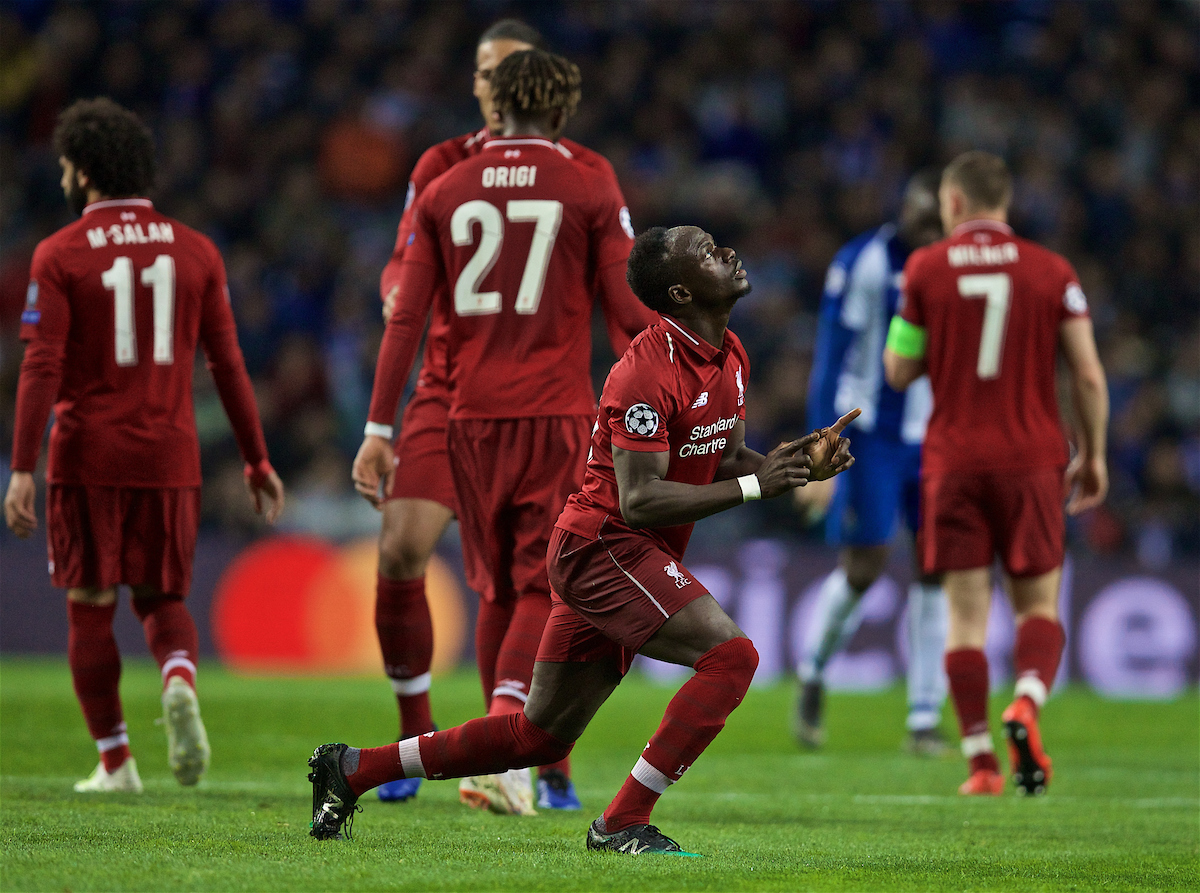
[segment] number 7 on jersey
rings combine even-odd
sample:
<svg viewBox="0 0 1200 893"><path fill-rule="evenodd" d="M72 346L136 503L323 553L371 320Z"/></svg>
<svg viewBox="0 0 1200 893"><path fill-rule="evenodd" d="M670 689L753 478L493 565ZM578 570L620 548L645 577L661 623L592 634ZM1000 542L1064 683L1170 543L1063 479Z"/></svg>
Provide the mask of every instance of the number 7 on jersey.
<svg viewBox="0 0 1200 893"><path fill-rule="evenodd" d="M977 366L977 374L980 379L988 380L998 377L1011 294L1011 277L1005 273L963 275L958 278L958 289L961 296L968 299L983 297L986 301Z"/></svg>

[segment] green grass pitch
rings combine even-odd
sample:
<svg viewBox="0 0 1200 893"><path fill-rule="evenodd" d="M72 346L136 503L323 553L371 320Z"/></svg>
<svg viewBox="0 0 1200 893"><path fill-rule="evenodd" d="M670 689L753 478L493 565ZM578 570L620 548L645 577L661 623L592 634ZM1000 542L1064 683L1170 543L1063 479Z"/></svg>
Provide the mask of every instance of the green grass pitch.
<svg viewBox="0 0 1200 893"><path fill-rule="evenodd" d="M818 754L798 752L789 734L794 687L785 683L753 690L708 751L659 804L653 821L703 859L588 854L583 845L586 828L622 783L674 691L631 676L605 707L574 751L574 776L585 811L523 819L482 814L458 805L455 782L425 783L415 802L384 805L368 794L350 842L317 842L307 836L311 794L305 762L315 745L332 739L373 746L394 738L394 702L384 679L240 678L208 665L201 670L200 693L214 752L212 768L197 789L181 789L169 774L159 716L157 669L145 662L128 662L122 684L130 735L146 790L143 795L79 795L70 790L96 763L63 660L7 659L0 663L0 886L3 890L308 891L393 890L1195 890L1200 888L1200 717L1196 692L1170 704L1107 702L1080 688L1057 694L1044 714L1043 733L1056 767L1048 796L965 799L954 794L965 773L961 759L923 761L902 753L903 694L899 689L875 695L831 695L828 706L829 744ZM470 718L482 704L475 676L465 671L434 681L434 711L443 726Z"/></svg>

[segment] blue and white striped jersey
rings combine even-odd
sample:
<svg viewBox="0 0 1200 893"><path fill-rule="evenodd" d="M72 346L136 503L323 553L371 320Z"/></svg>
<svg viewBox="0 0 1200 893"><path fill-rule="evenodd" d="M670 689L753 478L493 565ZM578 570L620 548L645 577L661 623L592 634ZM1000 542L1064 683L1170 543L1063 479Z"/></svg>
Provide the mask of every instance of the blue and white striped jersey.
<svg viewBox="0 0 1200 893"><path fill-rule="evenodd" d="M928 378L923 376L902 393L892 389L884 379L882 356L889 324L897 308L904 265L910 251L899 236L894 224L887 224L849 241L837 254L829 268L822 297L816 345L808 399L808 422L810 429L826 426L856 406L863 410L852 427L910 444L921 443L933 405Z"/></svg>

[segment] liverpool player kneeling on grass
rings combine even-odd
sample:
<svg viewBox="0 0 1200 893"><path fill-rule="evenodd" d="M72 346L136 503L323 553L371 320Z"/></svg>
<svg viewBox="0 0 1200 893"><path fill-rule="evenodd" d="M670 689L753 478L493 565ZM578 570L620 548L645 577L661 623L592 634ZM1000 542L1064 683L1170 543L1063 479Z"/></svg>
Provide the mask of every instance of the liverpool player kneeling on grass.
<svg viewBox="0 0 1200 893"><path fill-rule="evenodd" d="M696 669L668 706L663 720L612 803L587 831L587 848L631 854L681 853L679 845L648 823L657 798L691 766L745 695L759 660L754 646L681 562L694 521L753 499L772 498L850 467L849 441L839 434L858 412L761 456L744 445L744 410L748 362L739 339L726 328L731 309L751 286L732 248L719 248L702 228L651 229L638 238L628 259L628 281L636 295L662 318L637 337L611 372L605 385L582 489L568 500L551 538L547 560L554 596L523 712L476 719L458 727L370 750L329 743L318 747L309 762L313 787L312 835L322 840L346 835L360 796L375 786L401 777L454 778L547 763L563 758L626 673L636 653Z"/></svg>
<svg viewBox="0 0 1200 893"><path fill-rule="evenodd" d="M101 759L92 776L74 785L78 792L141 792L142 786L130 748L118 690L121 662L112 628L119 584L131 586L133 607L163 676L162 702L172 770L180 784L195 785L209 764L209 747L195 692L198 633L184 602L190 583L200 509L200 456L191 394L196 345L202 345L246 465L246 481L255 505L273 523L283 506L284 488L270 465L251 385L238 343L220 254L209 238L158 212L146 197L155 173L151 133L134 114L107 99L81 100L63 112L54 135L68 205L83 217L40 243L34 254L20 337L27 342L18 388L11 477L4 505L6 522L18 537L28 537L37 526L34 473L48 416L55 409L47 472L47 531L52 583L68 590L68 659L76 693Z"/></svg>

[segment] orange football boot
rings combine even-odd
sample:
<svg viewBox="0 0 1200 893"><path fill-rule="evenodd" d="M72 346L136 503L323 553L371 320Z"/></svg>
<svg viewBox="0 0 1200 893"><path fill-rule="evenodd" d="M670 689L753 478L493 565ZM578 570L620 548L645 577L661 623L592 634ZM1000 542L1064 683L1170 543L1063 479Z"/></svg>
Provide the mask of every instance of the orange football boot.
<svg viewBox="0 0 1200 893"><path fill-rule="evenodd" d="M1034 795L1044 793L1048 786L1052 775L1052 762L1042 747L1037 720L1037 708L1029 697L1023 696L1016 699L1002 714L1002 720L1008 744L1012 777L1019 790L1025 794Z"/></svg>
<svg viewBox="0 0 1200 893"><path fill-rule="evenodd" d="M1005 783L1004 777L998 772L990 769L980 769L971 774L969 778L958 789L960 795L973 796L998 796L1003 794Z"/></svg>

